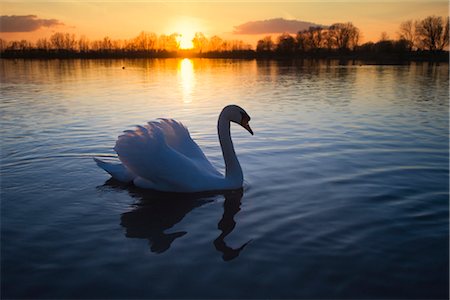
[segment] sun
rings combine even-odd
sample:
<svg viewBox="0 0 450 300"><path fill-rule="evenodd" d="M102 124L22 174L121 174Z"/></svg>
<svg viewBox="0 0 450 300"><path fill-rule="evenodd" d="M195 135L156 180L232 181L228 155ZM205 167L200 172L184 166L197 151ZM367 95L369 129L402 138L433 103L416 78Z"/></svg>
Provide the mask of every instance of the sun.
<svg viewBox="0 0 450 300"><path fill-rule="evenodd" d="M180 33L178 40L180 47L180 49L192 49L193 47L192 38L193 40L194 34L188 33Z"/></svg>
<svg viewBox="0 0 450 300"><path fill-rule="evenodd" d="M204 28L203 28L201 20L192 17L184 16L177 16L170 20L170 24L166 29L167 32L175 32L179 34L177 40L179 44L180 49L192 49L194 45L193 46L192 40L195 36L195 32L202 32Z"/></svg>

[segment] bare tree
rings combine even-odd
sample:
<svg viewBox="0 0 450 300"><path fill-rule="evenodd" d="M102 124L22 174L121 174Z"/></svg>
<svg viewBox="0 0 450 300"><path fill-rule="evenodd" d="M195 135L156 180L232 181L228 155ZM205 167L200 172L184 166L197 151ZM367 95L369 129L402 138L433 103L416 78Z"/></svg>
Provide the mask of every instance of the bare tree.
<svg viewBox="0 0 450 300"><path fill-rule="evenodd" d="M399 35L399 39L402 40L406 41L408 46L409 50L412 50L416 42L416 37L415 26L413 20L408 20L406 21L401 23L400 26Z"/></svg>
<svg viewBox="0 0 450 300"><path fill-rule="evenodd" d="M323 36L324 42L324 48L325 46L328 50L329 51L334 48L335 48L335 44L332 30L328 29L329 30L324 31L324 38Z"/></svg>
<svg viewBox="0 0 450 300"><path fill-rule="evenodd" d="M170 52L177 51L179 48L179 44L178 40L179 34L175 33L174 33L170 35L160 35L158 39L158 49L161 51L166 51Z"/></svg>
<svg viewBox="0 0 450 300"><path fill-rule="evenodd" d="M200 32L197 32L192 40L193 46L193 47L197 52L201 53L205 51L207 51L208 41L204 34Z"/></svg>
<svg viewBox="0 0 450 300"><path fill-rule="evenodd" d="M132 44L131 46L132 50L139 51L148 51L155 50L158 38L157 38L156 34L148 32L142 31L139 35L132 40Z"/></svg>
<svg viewBox="0 0 450 300"><path fill-rule="evenodd" d="M47 50L51 49L51 43L46 39L48 38L39 38L36 42L36 48L40 50L42 50L49 51Z"/></svg>
<svg viewBox="0 0 450 300"><path fill-rule="evenodd" d="M223 41L220 37L216 36L214 36L210 38L209 43L209 51L221 51L223 46Z"/></svg>
<svg viewBox="0 0 450 300"><path fill-rule="evenodd" d="M275 49L275 45L273 41L271 36L267 36L260 40L259 39L256 50L259 52L264 51L272 51Z"/></svg>
<svg viewBox="0 0 450 300"><path fill-rule="evenodd" d="M322 47L324 42L323 28L319 26L320 27L310 27L307 31L308 40L310 49L312 50L316 50Z"/></svg>
<svg viewBox="0 0 450 300"><path fill-rule="evenodd" d="M53 49L60 50L64 50L75 51L77 46L76 40L76 36L74 34L64 33L63 33L58 32L53 34L50 38L50 44L52 48Z"/></svg>
<svg viewBox="0 0 450 300"><path fill-rule="evenodd" d="M124 40L120 40L120 39L118 40L113 40L111 41L112 45L112 49L116 51L122 50L120 51L124 50L125 46L125 44L126 44Z"/></svg>
<svg viewBox="0 0 450 300"><path fill-rule="evenodd" d="M302 52L306 52L310 50L311 50L312 43L311 42L311 34L308 30L304 30L298 32L295 39L296 45L296 49Z"/></svg>
<svg viewBox="0 0 450 300"><path fill-rule="evenodd" d="M1 39L0 40L0 52L2 52L6 49L7 45L7 42L5 40Z"/></svg>
<svg viewBox="0 0 450 300"><path fill-rule="evenodd" d="M94 51L101 51L101 49L102 41L100 40L95 40L90 42L90 46L89 48Z"/></svg>
<svg viewBox="0 0 450 300"><path fill-rule="evenodd" d="M338 23L334 24L329 27L329 32L330 38L333 43L334 47L340 50L350 50L357 46L359 41L360 33L359 29L350 22L346 23Z"/></svg>
<svg viewBox="0 0 450 300"><path fill-rule="evenodd" d="M241 40L233 40L229 43L231 43L231 50L234 51L250 50L252 48L251 45L245 43Z"/></svg>
<svg viewBox="0 0 450 300"><path fill-rule="evenodd" d="M388 36L387 32L383 31L380 36L380 37L379 41L382 42L390 40L389 35Z"/></svg>
<svg viewBox="0 0 450 300"><path fill-rule="evenodd" d="M224 40L222 46L222 50L225 51L231 51L231 46L232 46L230 42L226 40Z"/></svg>
<svg viewBox="0 0 450 300"><path fill-rule="evenodd" d="M308 45L307 37L305 33L305 31L299 31L296 35L295 41L296 43L296 50L303 52L304 52L310 49L308 49L309 43Z"/></svg>
<svg viewBox="0 0 450 300"><path fill-rule="evenodd" d="M432 51L439 50L443 50L449 43L449 17L444 22L444 18L434 16L430 16L416 23L416 31L418 40L418 44L420 48Z"/></svg>
<svg viewBox="0 0 450 300"><path fill-rule="evenodd" d="M284 33L278 37L277 51L285 54L292 53L295 51L295 40L291 35L287 33Z"/></svg>
<svg viewBox="0 0 450 300"><path fill-rule="evenodd" d="M78 41L78 48L80 52L88 52L90 49L89 45L89 41L84 35L80 37Z"/></svg>
<svg viewBox="0 0 450 300"><path fill-rule="evenodd" d="M111 39L107 36L105 37L104 37L102 41L100 46L102 51L106 51L108 52L112 50L113 48L113 43Z"/></svg>
<svg viewBox="0 0 450 300"><path fill-rule="evenodd" d="M59 50L63 50L64 48L64 34L59 32L55 33L50 37L50 39L51 45L53 49Z"/></svg>
<svg viewBox="0 0 450 300"><path fill-rule="evenodd" d="M67 50L72 51L76 50L76 45L77 45L76 41L76 37L75 34L64 33L64 49Z"/></svg>
<svg viewBox="0 0 450 300"><path fill-rule="evenodd" d="M31 43L25 40L21 40L19 41L12 41L8 43L7 49L9 50L20 51L24 51L29 50L33 48Z"/></svg>
<svg viewBox="0 0 450 300"><path fill-rule="evenodd" d="M167 45L167 49L165 49L172 52L174 51L178 51L180 47L179 36L181 35L177 33L172 33L168 38Z"/></svg>

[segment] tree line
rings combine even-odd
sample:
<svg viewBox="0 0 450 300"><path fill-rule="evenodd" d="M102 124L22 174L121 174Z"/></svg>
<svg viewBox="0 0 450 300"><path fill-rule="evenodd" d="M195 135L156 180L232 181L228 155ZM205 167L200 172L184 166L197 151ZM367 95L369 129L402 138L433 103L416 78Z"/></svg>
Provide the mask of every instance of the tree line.
<svg viewBox="0 0 450 300"><path fill-rule="evenodd" d="M4 40L0 39L0 53L7 57L8 55L17 56L25 56L86 57L168 57L177 56L181 51L184 54L205 54L219 52L244 52L251 51L252 46L240 40L225 40L217 36L213 36L207 39L203 33L197 32L192 40L193 48L188 50L184 50L180 48L180 35L176 33L168 35L163 34L159 36L151 32L142 31L138 36L128 40L114 40L107 36L99 40L90 40L84 36L77 38L76 34L63 33L59 32L55 33L48 38L40 38L34 43L24 40L7 42Z"/></svg>
<svg viewBox="0 0 450 300"><path fill-rule="evenodd" d="M24 40L6 42L0 38L0 52L3 57L140 57L174 57L178 56L209 57L267 58L298 57L338 58L342 57L357 58L365 58L390 57L394 59L433 59L448 60L448 54L444 51L449 44L449 19L438 16L430 16L420 20L408 20L400 24L397 39L390 39L386 33L382 33L378 42L367 42L360 45L361 34L360 30L350 22L344 23L336 23L330 26L311 27L305 30L300 31L295 35L284 33L272 40L272 36L267 36L258 41L255 48L240 40L225 40L217 36L207 37L202 33L196 33L192 40L193 48L188 50L180 49L180 35L176 33L169 35L157 35L153 33L144 31L134 38L127 40L113 40L108 37L98 40L89 40L84 36L78 37L73 34L56 32L49 38L40 38L34 43Z"/></svg>
<svg viewBox="0 0 450 300"><path fill-rule="evenodd" d="M281 55L294 56L300 55L307 56L315 56L335 54L340 55L358 54L366 56L387 55L404 55L413 52L419 53L428 52L442 52L445 48L449 46L449 18L434 16L430 16L420 20L408 20L400 24L398 34L398 39L394 40L389 38L385 32L382 33L378 42L367 42L363 44L359 43L361 36L360 30L350 22L344 23L337 23L327 27L314 27L298 32L295 36L285 33L278 36L275 41L269 36L259 40L256 47L256 51L267 56Z"/></svg>

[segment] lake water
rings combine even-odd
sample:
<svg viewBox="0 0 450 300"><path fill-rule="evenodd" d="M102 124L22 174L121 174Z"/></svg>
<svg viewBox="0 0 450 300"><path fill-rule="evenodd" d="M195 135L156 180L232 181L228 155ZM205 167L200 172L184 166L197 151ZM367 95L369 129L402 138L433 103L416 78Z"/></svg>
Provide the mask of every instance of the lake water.
<svg viewBox="0 0 450 300"><path fill-rule="evenodd" d="M340 65L336 62L179 59L155 60L61 60L27 61L2 59L0 63L1 95L1 298L402 298L449 298L449 65L413 64L404 66ZM116 160L113 148L117 136L124 130L160 117L169 117L182 121L213 164L223 171L224 165L216 131L217 118L222 107L232 102L241 106L250 114L254 137L237 125L232 125L232 136L245 176L245 189L224 194L178 195L151 192L113 182L107 173L97 167L91 157Z"/></svg>

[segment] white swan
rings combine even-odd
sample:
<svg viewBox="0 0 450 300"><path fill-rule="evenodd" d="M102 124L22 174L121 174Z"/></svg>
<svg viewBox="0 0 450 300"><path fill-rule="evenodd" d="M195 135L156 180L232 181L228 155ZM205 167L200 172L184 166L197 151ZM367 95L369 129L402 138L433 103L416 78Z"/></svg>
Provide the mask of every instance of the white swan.
<svg viewBox="0 0 450 300"><path fill-rule="evenodd" d="M230 133L230 121L241 125L253 135L253 132L249 125L250 117L243 109L235 105L229 105L224 108L219 116L217 128L226 168L225 176L218 172L208 160L200 148L192 139L186 127L172 119L161 119L149 122L146 126L137 126L137 130L126 130L118 139L114 148L122 164L113 164L94 158L97 164L114 178L122 182L132 182L138 187L167 192L183 192L187 193L194 192L226 190L241 188L243 183L243 173L235 152Z"/></svg>

